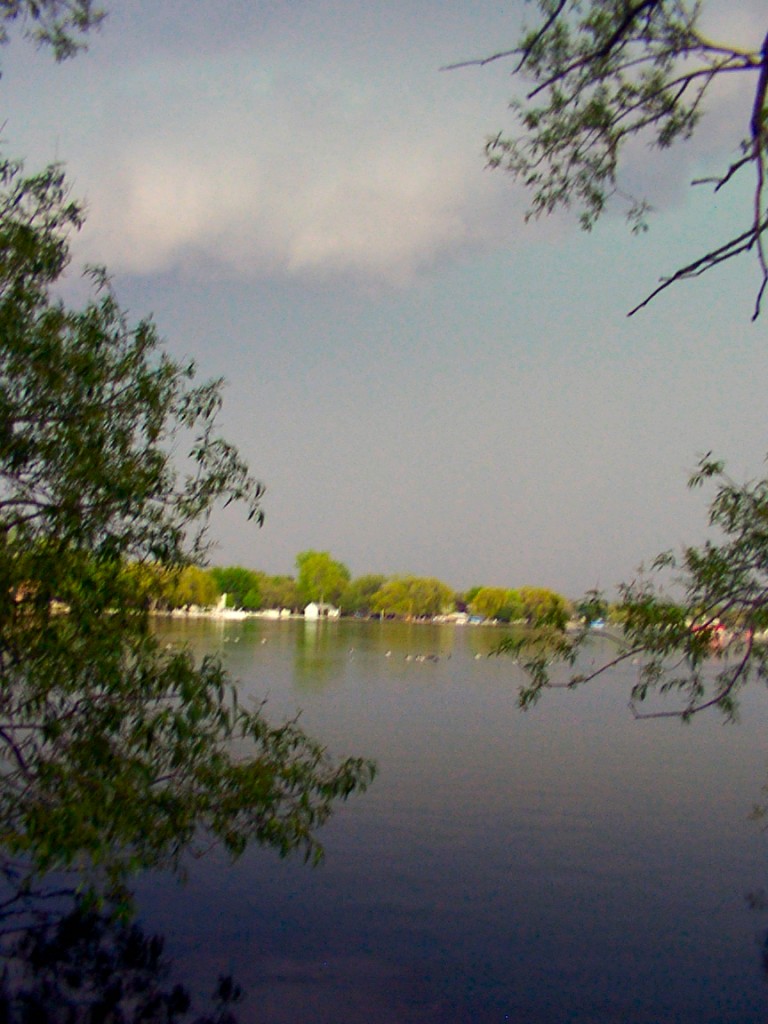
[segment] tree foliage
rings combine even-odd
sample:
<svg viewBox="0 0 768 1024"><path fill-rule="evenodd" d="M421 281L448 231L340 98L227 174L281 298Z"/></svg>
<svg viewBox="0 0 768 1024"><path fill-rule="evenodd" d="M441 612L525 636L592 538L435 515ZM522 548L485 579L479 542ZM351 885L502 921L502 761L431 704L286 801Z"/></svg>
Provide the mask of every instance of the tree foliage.
<svg viewBox="0 0 768 1024"><path fill-rule="evenodd" d="M255 571L236 566L228 567L215 567L210 570L210 574L219 593L227 595L227 606L251 610L258 610L261 606L261 574Z"/></svg>
<svg viewBox="0 0 768 1024"><path fill-rule="evenodd" d="M281 610L279 609L298 610L302 604L296 581L293 577L286 575L277 575L271 576L263 575L260 581L261 608Z"/></svg>
<svg viewBox="0 0 768 1024"><path fill-rule="evenodd" d="M296 563L298 572L297 585L299 593L305 603L314 602L338 604L350 581L350 570L342 563L332 558L328 552L309 550L297 554Z"/></svg>
<svg viewBox="0 0 768 1024"><path fill-rule="evenodd" d="M736 256L752 252L757 261L760 276L753 316L757 318L768 281L766 181L768 154L768 34L749 49L704 37L698 25L704 3L669 0L538 0L538 21L524 33L517 46L467 64L481 64L504 59L513 61L513 72L532 83L525 97L511 103L518 119L518 129L512 134L499 133L486 144L490 166L505 168L534 193L528 216L551 212L559 207L578 207L582 225L589 230L611 199L625 199L630 221L636 229L644 227L650 206L645 197L628 196L621 186L619 172L626 145L638 136L663 149L689 138L698 127L711 94L722 82L746 75L752 82L749 105L744 112L742 145L716 176L698 181L718 191L751 173L753 198L746 219L731 236L667 275L632 314L675 281L698 276Z"/></svg>
<svg viewBox="0 0 768 1024"><path fill-rule="evenodd" d="M177 571L164 573L165 584L162 603L173 608L183 608L192 606L201 607L210 607L216 604L220 595L220 591L213 574L196 565L188 565Z"/></svg>
<svg viewBox="0 0 768 1024"><path fill-rule="evenodd" d="M0 7L0 44L8 42L10 24L21 23L23 34L39 45L51 46L56 59L60 60L73 56L78 50L84 48L88 32L100 25L106 13L90 0L2 0Z"/></svg>
<svg viewBox="0 0 768 1024"><path fill-rule="evenodd" d="M373 610L384 615L393 615L416 618L438 615L452 608L453 592L451 588L437 579L408 576L391 578L385 582L371 600L371 606Z"/></svg>
<svg viewBox="0 0 768 1024"><path fill-rule="evenodd" d="M515 601L514 592L504 588L494 587L479 587L471 597L469 608L472 613L487 619L494 619L505 618L508 621L519 616L511 614L512 608ZM509 615L503 614L509 610Z"/></svg>
<svg viewBox="0 0 768 1024"><path fill-rule="evenodd" d="M552 625L563 629L570 618L571 608L569 602L561 595L547 588L525 586L512 593L513 603L519 610L520 616L526 620L530 625Z"/></svg>
<svg viewBox="0 0 768 1024"><path fill-rule="evenodd" d="M261 490L234 448L217 433L221 382L195 383L193 366L175 362L163 350L151 319L131 325L102 273L93 272L94 292L82 309L71 309L53 293L69 257L67 235L82 219L57 167L29 177L17 163L0 163L0 573L4 582L0 596L0 844L40 868L94 865L114 878L137 866L178 863L184 849L218 840L235 856L251 841L274 845L282 854L299 847L311 858L320 854L315 828L327 818L335 801L368 784L373 766L358 758L336 763L294 723L272 727L260 711L242 708L220 664L208 658L197 666L186 651L161 651L149 628L148 609L163 583L153 566L182 567L206 551L205 525L215 502L243 501L255 522L261 519ZM145 574L126 570L126 565L151 567Z"/></svg>
<svg viewBox="0 0 768 1024"><path fill-rule="evenodd" d="M508 589L493 587L482 587L477 589L470 604L470 610L475 614L490 619L496 619L507 622L524 620L529 625L552 625L563 627L568 621L571 611L570 603L561 595L547 588L526 586L516 589Z"/></svg>
<svg viewBox="0 0 768 1024"><path fill-rule="evenodd" d="M380 574L366 574L351 581L343 594L341 604L342 611L346 613L369 614L373 609L373 600L375 595L385 583L385 577Z"/></svg>
<svg viewBox="0 0 768 1024"><path fill-rule="evenodd" d="M526 96L512 103L519 122L514 134L499 133L486 144L490 165L506 169L534 193L528 217L576 206L584 229L590 229L611 200L624 199L633 228L644 229L650 206L645 198L626 195L619 177L626 145L640 137L663 149L688 138L699 128L706 103L721 85L744 77L750 82L740 148L715 176L695 182L719 191L751 176L749 214L730 237L666 276L632 314L675 282L701 275L738 256L752 253L760 271L752 319L757 319L768 283L766 232L768 228L768 33L749 48L709 39L699 29L704 0L537 0L538 17L516 46L465 65L512 60L513 72L531 83ZM603 594L593 592L578 604L583 626L573 633L559 612L520 635L506 639L499 648L517 655L529 678L519 694L522 707L531 706L545 688L575 687L628 660L639 664L631 705L636 716L675 715L687 721L705 708L718 707L729 719L736 714L738 691L751 676L766 678L768 651L763 638L768 622L768 479L738 485L724 475L722 464L706 456L690 483L716 482L716 493L709 512L719 539L684 549L681 558L667 552L652 563L658 573L678 572L676 590L671 597L658 580L644 575L620 588L621 602L609 611L621 625L616 658L583 672L582 656L593 635L592 624L605 618L610 608ZM652 695L677 697L674 707L648 711L642 703Z"/></svg>
<svg viewBox="0 0 768 1024"><path fill-rule="evenodd" d="M725 474L723 463L706 456L689 482L695 488L711 481L716 485L708 517L718 539L685 548L680 556L668 551L655 558L650 576L644 573L620 588L621 600L613 612L623 625L621 631L611 635L617 646L616 656L586 671L581 670L582 656L593 639L592 623L607 616L608 606L604 595L593 591L581 605L582 624L575 634L554 623L538 634L506 639L499 649L516 654L529 679L520 692L520 706L529 707L547 688L580 686L623 662L637 663L637 680L632 689L631 709L637 717L679 717L686 721L707 708L717 708L730 720L737 715L739 690L752 678L768 680L768 478L737 485ZM644 702L654 695L671 699L673 706L647 711ZM664 586L661 581L672 573L672 583ZM571 670L562 678L560 664Z"/></svg>

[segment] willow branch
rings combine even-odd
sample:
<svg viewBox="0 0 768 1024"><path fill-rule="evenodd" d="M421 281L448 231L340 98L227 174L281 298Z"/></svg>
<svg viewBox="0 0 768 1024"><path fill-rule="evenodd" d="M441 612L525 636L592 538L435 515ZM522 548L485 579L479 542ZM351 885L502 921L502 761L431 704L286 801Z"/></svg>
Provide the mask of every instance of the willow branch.
<svg viewBox="0 0 768 1024"><path fill-rule="evenodd" d="M681 268L669 277L662 280L660 284L647 295L645 299L630 310L627 316L632 316L645 307L657 296L676 282L685 279L700 276L713 267L753 248L763 231L768 230L768 217L759 224L751 227L722 246L710 252ZM759 317L762 296L768 283L768 272L763 268L762 284L759 290L752 318L753 322Z"/></svg>
<svg viewBox="0 0 768 1024"><path fill-rule="evenodd" d="M729 682L710 699L699 704L693 704L681 710L672 710L653 712L638 712L635 701L630 701L629 706L635 719L670 718L686 719L707 709L719 706L733 691L736 685L746 671L752 654L754 643L754 631L750 630L748 636L744 654L730 676Z"/></svg>

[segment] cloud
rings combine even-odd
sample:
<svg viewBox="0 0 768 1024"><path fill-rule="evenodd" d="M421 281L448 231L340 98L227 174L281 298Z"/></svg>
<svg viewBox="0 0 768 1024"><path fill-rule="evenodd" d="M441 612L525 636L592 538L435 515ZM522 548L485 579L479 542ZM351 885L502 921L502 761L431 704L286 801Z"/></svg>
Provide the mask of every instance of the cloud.
<svg viewBox="0 0 768 1024"><path fill-rule="evenodd" d="M454 58L493 51L516 34L508 12L478 17L451 9L394 4L356 10L329 1L292 9L293 18L279 2L251 11L251 21L232 9L212 34L210 5L202 5L186 18L164 5L138 5L135 12L117 8L90 53L61 68L24 50L3 83L12 90L10 107L23 153L36 151L23 132L46 125L90 211L81 246L81 257L119 270L146 275L167 270L233 275L246 279L343 277L375 284L401 284L426 267L465 251L513 245L529 198L505 174L484 173L483 137L513 122L506 103L515 86L504 63L442 75L437 69ZM621 181L630 192L648 195L657 208L681 203L689 180L711 159L733 153L743 129L744 93L719 96L692 142L667 153L649 152L644 139L627 147ZM763 0L745 0L735 18L732 4L706 4L712 36L754 39ZM573 228L568 217L537 231L537 238Z"/></svg>
<svg viewBox="0 0 768 1024"><path fill-rule="evenodd" d="M135 77L111 82L102 117L121 128L105 134L103 122L84 138L73 157L78 179L87 182L89 218L85 241L87 256L126 272L147 273L212 261L243 277L344 275L399 284L446 254L499 236L500 207L513 214L509 183L483 173L481 116L468 89L468 103L440 105L441 76L431 72L431 93L412 99L400 81L361 79L323 66L256 71L239 58L237 66L224 62L201 69L196 63L146 66Z"/></svg>

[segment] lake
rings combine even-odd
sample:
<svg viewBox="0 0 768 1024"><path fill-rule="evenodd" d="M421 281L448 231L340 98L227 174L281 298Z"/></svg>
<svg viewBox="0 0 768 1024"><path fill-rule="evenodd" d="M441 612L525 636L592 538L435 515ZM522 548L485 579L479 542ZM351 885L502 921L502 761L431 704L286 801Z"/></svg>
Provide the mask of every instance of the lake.
<svg viewBox="0 0 768 1024"><path fill-rule="evenodd" d="M143 925L164 934L175 974L197 993L208 993L220 974L232 974L246 994L236 1013L241 1024L305 1021L315 1024L438 1024L512 1021L527 1024L716 1024L750 1024L768 1020L768 983L765 966L768 909L752 906L768 888L768 843L762 827L748 817L768 778L768 694L757 684L743 696L741 723L728 726L714 713L685 726L670 720L635 721L626 707L633 669L629 666L577 692L552 692L526 714L516 708L517 668L509 659L487 656L502 634L496 629L397 623L252 621L167 620L157 625L165 641L223 655L246 701L267 699L266 713L274 722L301 712L301 724L335 753L374 757L380 769L372 789L342 806L321 832L327 858L317 869L263 850L251 850L233 866L218 852L191 864L186 885L157 876L140 881L137 900ZM604 640L595 643L595 658L612 650Z"/></svg>

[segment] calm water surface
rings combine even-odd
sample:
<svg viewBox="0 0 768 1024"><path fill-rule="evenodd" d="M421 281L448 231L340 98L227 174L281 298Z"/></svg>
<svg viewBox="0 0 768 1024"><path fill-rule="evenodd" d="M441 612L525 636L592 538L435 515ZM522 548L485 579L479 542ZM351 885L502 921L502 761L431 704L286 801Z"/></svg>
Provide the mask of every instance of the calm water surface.
<svg viewBox="0 0 768 1024"><path fill-rule="evenodd" d="M526 715L514 706L518 677L510 660L485 657L501 634L491 629L364 623L171 621L158 626L166 640L224 654L246 700L267 700L267 713L275 722L301 710L303 726L337 753L372 756L380 772L370 792L343 805L322 832L327 859L317 870L258 849L231 866L218 853L193 864L185 887L163 878L146 879L138 890L143 923L164 933L176 975L202 994L211 990L219 974L231 973L247 992L237 1017L244 1024L308 1021L314 1024L410 1024L513 1021L528 1024L704 1024L754 1024L768 1020L768 982L763 968L768 911L751 909L747 894L768 890L768 840L748 815L768 778L768 696L760 686L745 696L741 724L727 727L714 715L685 727L674 721L634 722L626 707L631 668L578 693L553 693ZM437 654L438 661L416 661L418 654Z"/></svg>

